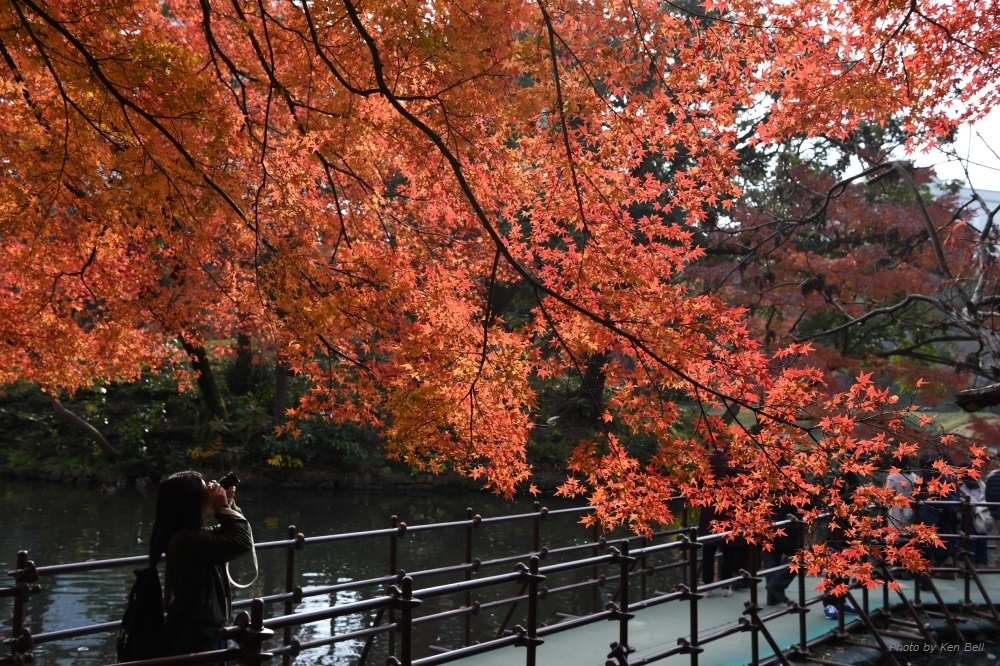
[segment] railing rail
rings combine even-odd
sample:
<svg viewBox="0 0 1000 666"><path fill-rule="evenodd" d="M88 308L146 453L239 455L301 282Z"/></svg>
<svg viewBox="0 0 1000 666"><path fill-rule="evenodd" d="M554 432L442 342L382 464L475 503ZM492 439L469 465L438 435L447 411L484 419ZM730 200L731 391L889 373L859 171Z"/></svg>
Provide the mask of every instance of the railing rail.
<svg viewBox="0 0 1000 666"><path fill-rule="evenodd" d="M366 663L376 639L385 640L388 663L427 666L457 661L468 656L512 645L523 646L525 665L535 666L537 649L549 635L599 621L617 620L619 638L608 653L608 666L640 666L685 653L691 666L696 666L705 645L739 632L750 633L750 663L768 659L788 664L787 655L809 654L806 610L821 599L808 597L804 571L799 573L793 602L784 609L763 609L758 600L759 585L766 575L782 568L762 569L755 563L734 578L709 584L699 584L699 548L726 535L698 535L695 527L687 525L657 533L650 539L633 536L609 541L596 535L590 542L552 548L542 542L542 523L556 516L582 516L590 507L549 511L536 503L534 512L485 519L468 508L466 520L410 526L393 515L388 529L308 537L289 526L289 539L256 543L257 551L280 550L286 554L284 592L233 603L240 612L234 625L225 629L225 635L239 643L240 649L144 661L147 666L213 663L225 658L241 664L260 664L278 657L287 665L304 650L346 641L366 641L359 663ZM40 581L65 574L100 571L144 564L147 558L136 556L36 567L24 550L18 553L11 586L0 587L0 597L14 598L8 654L0 656L0 664L26 664L38 645L118 630L119 621L42 631L32 637L26 626L31 597L41 591ZM388 540L388 569L386 575L305 590L296 584L296 554L306 548L362 539ZM676 601L689 603L689 636L668 649L635 657L629 642L630 621L637 611ZM397 568L400 540L410 534L448 530L464 530L465 546L459 563L408 573ZM939 570L959 573L964 579L964 604L971 604L973 587L986 601L989 613L1000 623L1000 616L979 576L999 571L976 566L969 557L977 540L995 541L1000 536L971 534L971 509L976 504L966 501L926 503L959 508L962 518L959 532L940 536L959 544L955 566ZM534 524L530 551L483 561L474 557L473 532L495 525L528 520ZM741 581L750 585L750 599L743 617L728 627L701 630L698 604L708 591ZM466 625L461 645L430 650L438 654L413 656L413 627L460 617ZM585 588L595 590L591 611L579 615L563 614L560 623L545 625L540 614L541 600ZM312 640L301 640L292 630L305 624L374 613L374 621L362 628ZM870 618L889 610L892 571L885 567L881 606L872 604L867 590L863 591L859 621L893 662L893 656ZM363 600L295 613L295 607L306 598L382 587L386 592ZM799 641L790 651L780 649L769 632L767 621L794 613L799 617ZM472 642L471 618L486 609L507 609L492 638ZM675 591L647 593L647 578L675 571ZM923 603L919 585L912 601L902 596L902 607L913 619L914 629L928 635L916 612ZM461 600L452 608L417 616L414 611L427 601L445 597ZM958 637L962 635L960 625L927 577L928 589ZM516 594L476 601L474 591L504 589L517 586ZM447 575L459 577L452 582L413 589L418 580ZM609 584L616 585L603 609L597 607L596 590ZM548 588L564 574L583 576ZM281 609L277 616L264 618L268 607ZM522 606L521 624L510 627ZM543 565L545 558L573 557ZM512 564L513 571L486 573ZM845 632L843 612L836 630ZM797 521L792 519L774 523L785 527ZM771 649L761 650L761 638Z"/></svg>

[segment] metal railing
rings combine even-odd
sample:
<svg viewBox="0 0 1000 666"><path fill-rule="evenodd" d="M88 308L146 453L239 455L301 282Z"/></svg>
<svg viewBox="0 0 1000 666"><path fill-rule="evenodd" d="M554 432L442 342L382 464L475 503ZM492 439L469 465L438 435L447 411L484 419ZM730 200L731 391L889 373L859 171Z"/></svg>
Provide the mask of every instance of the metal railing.
<svg viewBox="0 0 1000 666"><path fill-rule="evenodd" d="M763 577L783 567L760 571L755 561L736 578L705 585L699 583L699 548L726 535L698 536L683 509L679 526L654 534L651 539L634 536L608 541L592 530L589 542L552 548L544 543L544 524L559 516L580 517L590 511L589 507L549 511L537 503L532 513L483 519L469 508L465 520L411 526L393 516L387 529L309 537L289 526L287 539L255 544L258 552L283 551L285 559L284 592L233 602L238 618L223 634L239 646L227 650L134 662L150 666L216 663L260 664L278 658L287 666L303 651L353 640L364 643L357 664L372 663L376 643L390 665L425 666L454 662L473 655L509 646L524 647L524 664L535 666L538 648L549 635L596 622L616 621L619 635L607 656L609 666L640 666L682 654L695 666L705 645L736 633L750 633L748 663L757 664L770 659L787 665L789 658L808 654L813 644L807 633L807 609L823 600L807 593L805 573L799 572L793 598L784 609L764 608L757 597ZM136 566L147 562L143 556L36 567L25 551L18 552L12 585L0 588L0 597L14 598L8 655L0 655L0 664L28 664L36 646L84 636L118 631L119 621L47 630L33 635L26 629L31 597L41 590L41 581L64 574ZM935 589L932 577L923 577L914 598L891 602L892 571L882 566L882 602L874 603L868 590L862 590L860 600L847 596L860 612L854 623L868 633L892 663L896 659L882 638L894 633L935 642L919 612L933 604L960 637L960 623ZM305 589L296 583L296 555L305 549L358 540L387 543L387 574L378 577ZM660 652L635 656L629 641L629 623L637 611L672 602L689 604L689 637ZM410 534L456 529L465 533L461 562L411 573L397 569L401 545ZM978 589L992 618L1000 620L980 576L1000 570L976 567L969 558L976 540L995 541L1000 536L971 534L970 502L933 502L959 510L964 529L941 537L956 542L955 566L932 571L964 577L964 605L972 605L972 588ZM728 626L705 632L699 628L699 602L710 590L739 582L749 585L750 598L741 617ZM473 534L503 522L532 522L530 551L485 561L474 556ZM454 645L433 645L414 655L414 629L425 624L462 621L462 640ZM359 628L312 640L294 635L295 627L353 616L365 618ZM347 591L376 590L369 598L296 613L295 608L306 598ZM768 621L789 614L798 614L798 642L788 650L779 647L768 628ZM588 608L559 612L556 601L575 591L590 591ZM488 637L475 636L472 620L490 610L503 613ZM908 617L901 631L876 627L875 621L890 618L899 626L899 607ZM849 629L841 612L833 637L845 638ZM445 584L420 586L422 580L445 576L457 579ZM451 603L422 615L417 610L445 598ZM673 591L650 591L650 580L662 587L674 586ZM936 598L933 602L921 600L921 586ZM806 529L798 529L800 546L805 544ZM601 588L608 588L606 603L601 604ZM775 523L784 527L798 521L792 519ZM542 604L551 607L545 617Z"/></svg>

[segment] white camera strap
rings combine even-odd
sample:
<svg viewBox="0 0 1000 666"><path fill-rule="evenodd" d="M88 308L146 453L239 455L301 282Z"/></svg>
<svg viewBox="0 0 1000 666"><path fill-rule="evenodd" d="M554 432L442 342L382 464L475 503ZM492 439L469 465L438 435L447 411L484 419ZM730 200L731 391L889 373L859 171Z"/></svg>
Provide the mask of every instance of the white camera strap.
<svg viewBox="0 0 1000 666"><path fill-rule="evenodd" d="M231 575L229 570L230 562L226 562L225 568L228 581L234 587L241 589L245 589L254 584L258 577L259 573L259 568L253 534L248 521L247 528L250 534L251 546L251 552L254 570L253 578L247 584L242 584L235 581Z"/></svg>

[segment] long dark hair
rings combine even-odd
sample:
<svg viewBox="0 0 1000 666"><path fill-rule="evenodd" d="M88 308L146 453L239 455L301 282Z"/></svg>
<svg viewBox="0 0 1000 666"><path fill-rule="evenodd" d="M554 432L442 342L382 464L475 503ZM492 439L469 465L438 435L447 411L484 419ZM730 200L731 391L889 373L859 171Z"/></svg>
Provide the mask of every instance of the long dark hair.
<svg viewBox="0 0 1000 666"><path fill-rule="evenodd" d="M202 509L205 493L204 479L200 473L193 471L183 471L172 475L159 485L157 496L156 514L150 540L149 559L151 565L158 563L173 536L179 531L186 529L198 529L202 527Z"/></svg>

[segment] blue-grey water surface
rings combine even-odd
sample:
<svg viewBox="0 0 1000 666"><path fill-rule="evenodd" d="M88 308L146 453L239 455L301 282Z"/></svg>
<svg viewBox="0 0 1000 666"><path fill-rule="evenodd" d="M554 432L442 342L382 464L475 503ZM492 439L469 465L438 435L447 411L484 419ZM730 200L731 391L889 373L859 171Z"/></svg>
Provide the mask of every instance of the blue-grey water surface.
<svg viewBox="0 0 1000 666"><path fill-rule="evenodd" d="M38 567L85 560L99 560L144 554L153 516L155 493L128 488L106 493L96 486L77 487L3 479L0 483L0 573L14 569L18 550L25 550ZM506 501L486 493L453 492L408 496L367 493L345 493L241 489L237 499L250 521L256 542L287 540L289 525L294 525L308 537L388 528L392 514L411 526L465 520L468 507L485 517L534 512L532 499ZM30 597L28 626L32 634L120 619L133 567L122 567L106 571L73 573L42 579L42 593ZM308 546L296 556L297 584L306 589L389 575L388 538ZM410 572L464 561L465 529L457 528L432 532L413 532L401 540L396 568ZM93 666L114 662L113 635L103 634L36 647L36 663L75 666ZM488 559L530 551L533 527L526 522L504 523L475 531L473 556ZM241 599L284 591L285 551L273 550L259 553L259 576L251 589L236 596ZM351 665L362 647L358 641L312 650L297 663ZM589 535L573 515L545 521L546 543L585 542ZM295 610L302 611L384 594L384 587L363 592L345 591L307 598ZM296 634L304 641L360 628L362 619L355 617L305 626ZM464 630L458 621L443 635L415 636L415 645L457 642ZM12 599L0 599L0 642L11 635ZM231 567L234 580L247 582L254 575L250 561L245 558ZM551 508L572 506L566 502L547 497L542 503ZM476 622L496 622L496 614L484 613ZM443 583L431 577L424 584ZM492 573L512 571L512 565Z"/></svg>

